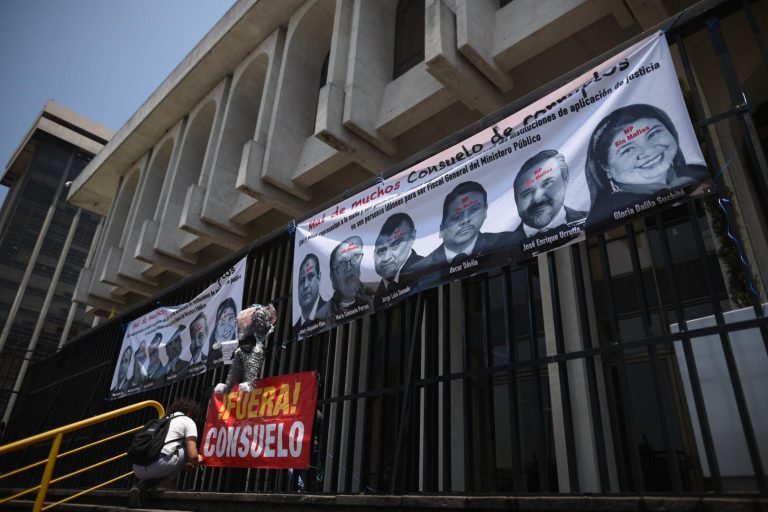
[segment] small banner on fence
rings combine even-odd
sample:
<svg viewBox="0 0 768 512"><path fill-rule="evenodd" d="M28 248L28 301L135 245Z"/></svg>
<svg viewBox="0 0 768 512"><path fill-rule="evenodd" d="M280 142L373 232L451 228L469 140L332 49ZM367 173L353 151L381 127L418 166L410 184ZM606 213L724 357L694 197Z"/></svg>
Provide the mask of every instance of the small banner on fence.
<svg viewBox="0 0 768 512"><path fill-rule="evenodd" d="M665 37L660 33L647 38L520 111L445 150L297 224L294 250L293 338L310 336L387 306L427 287L525 259L584 238L585 233L595 232L707 192L711 183L682 95Z"/></svg>
<svg viewBox="0 0 768 512"><path fill-rule="evenodd" d="M251 393L237 391L237 386L228 394L213 395L210 402L200 450L206 465L228 467L269 468L284 468L305 469L309 467L312 433L317 397L317 381L315 372L304 372L267 378L257 381Z"/></svg>
<svg viewBox="0 0 768 512"><path fill-rule="evenodd" d="M225 273L214 283L188 303L179 306L158 308L132 321L127 325L108 397L114 399L146 390L164 386L222 364L229 364L230 360L225 360L224 350L227 341L235 340L230 345L237 345L237 327L236 316L242 306L246 259L242 259Z"/></svg>

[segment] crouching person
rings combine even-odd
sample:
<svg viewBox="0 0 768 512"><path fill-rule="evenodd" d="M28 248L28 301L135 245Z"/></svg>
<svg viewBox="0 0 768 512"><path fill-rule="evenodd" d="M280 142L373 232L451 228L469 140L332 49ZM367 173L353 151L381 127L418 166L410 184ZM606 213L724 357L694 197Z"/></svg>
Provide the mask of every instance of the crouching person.
<svg viewBox="0 0 768 512"><path fill-rule="evenodd" d="M132 507L140 507L148 491L161 491L175 488L173 480L182 469L195 469L203 459L197 448L197 427L195 421L201 414L201 408L197 403L188 398L178 398L168 409L168 416L170 420L164 444L156 458L147 465L134 464L133 469L135 476L138 481L129 491L129 500Z"/></svg>

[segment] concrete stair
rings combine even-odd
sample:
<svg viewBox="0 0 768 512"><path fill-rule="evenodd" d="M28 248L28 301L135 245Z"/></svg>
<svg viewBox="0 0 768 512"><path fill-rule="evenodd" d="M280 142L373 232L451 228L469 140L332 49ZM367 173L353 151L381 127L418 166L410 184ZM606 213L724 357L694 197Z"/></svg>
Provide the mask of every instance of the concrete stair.
<svg viewBox="0 0 768 512"><path fill-rule="evenodd" d="M179 491L168 491L159 496L148 498L140 509L128 508L128 491L100 491L91 493L72 504L65 504L53 510L94 512L153 511L176 512L251 512L255 510L262 512L336 511L349 512L415 512L487 511L512 510L520 512L548 511L557 512L652 512L656 511L693 512L747 512L768 511L768 498L751 495L736 495L724 497L700 496L597 496L593 495L505 496L478 496L414 495L406 496L226 493ZM12 504L5 504L4 510L30 510L34 500L20 500ZM49 498L53 500L71 494L60 490L50 492Z"/></svg>

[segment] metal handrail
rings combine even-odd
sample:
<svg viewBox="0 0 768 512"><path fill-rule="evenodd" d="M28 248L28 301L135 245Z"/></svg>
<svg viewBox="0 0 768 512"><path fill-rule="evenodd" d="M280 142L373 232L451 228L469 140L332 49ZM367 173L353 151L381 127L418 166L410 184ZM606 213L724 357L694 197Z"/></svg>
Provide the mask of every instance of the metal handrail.
<svg viewBox="0 0 768 512"><path fill-rule="evenodd" d="M151 406L156 409L160 418L165 415L164 407L156 401L148 400L105 413L1 446L0 451L1 455L52 439L54 439L47 459L42 460L0 475L1 480L39 466L45 465L40 484L0 500L0 504L13 500L38 490L33 512L38 512L51 509L59 505L73 500L88 493L120 480L133 474L129 472L80 492L54 503L44 506L49 485L80 474L127 456L127 451L99 462L92 465L52 479L53 471L57 460L92 447L125 435L131 434L139 430L141 426L130 429L125 431L65 452L59 453L63 436L89 426L107 421Z"/></svg>

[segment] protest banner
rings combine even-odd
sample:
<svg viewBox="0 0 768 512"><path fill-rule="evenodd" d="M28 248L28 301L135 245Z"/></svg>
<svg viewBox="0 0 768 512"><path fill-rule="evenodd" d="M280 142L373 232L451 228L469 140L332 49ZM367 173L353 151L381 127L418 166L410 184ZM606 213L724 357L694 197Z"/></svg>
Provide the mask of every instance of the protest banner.
<svg viewBox="0 0 768 512"><path fill-rule="evenodd" d="M237 339L236 315L242 306L246 260L243 259L227 271L214 283L188 303L172 307L160 307L132 321L127 325L109 392L109 398L114 399L166 385L229 362L223 358L222 342Z"/></svg>
<svg viewBox="0 0 768 512"><path fill-rule="evenodd" d="M312 433L317 397L317 380L315 372L304 372L267 378L257 381L250 393L238 391L237 385L227 394L214 394L211 398L200 449L205 464L209 466L263 468L284 468L305 469L309 467Z"/></svg>
<svg viewBox="0 0 768 512"><path fill-rule="evenodd" d="M661 32L636 44L532 104L468 138L297 224L294 249L293 338L307 337L392 304L422 289L503 265L512 264L584 238L586 233L599 231L709 191L711 182L685 106L666 40Z"/></svg>

